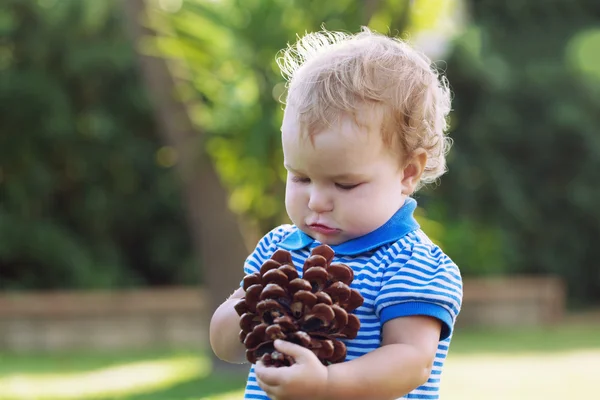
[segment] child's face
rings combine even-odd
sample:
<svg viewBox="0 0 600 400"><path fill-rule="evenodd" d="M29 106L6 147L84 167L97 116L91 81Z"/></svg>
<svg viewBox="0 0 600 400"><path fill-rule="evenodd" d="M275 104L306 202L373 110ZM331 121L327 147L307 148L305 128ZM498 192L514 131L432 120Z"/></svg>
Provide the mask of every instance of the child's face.
<svg viewBox="0 0 600 400"><path fill-rule="evenodd" d="M358 127L350 117L341 118L339 122L314 135L313 140L300 133L294 108L287 106L282 127L282 140L285 166L288 171L286 190L286 209L293 223L304 232L322 243L336 245L371 232L387 222L403 204L407 194L412 193L410 177L405 176L407 169L401 168L402 160L386 148L378 128L381 124L376 117L371 118L373 129Z"/></svg>

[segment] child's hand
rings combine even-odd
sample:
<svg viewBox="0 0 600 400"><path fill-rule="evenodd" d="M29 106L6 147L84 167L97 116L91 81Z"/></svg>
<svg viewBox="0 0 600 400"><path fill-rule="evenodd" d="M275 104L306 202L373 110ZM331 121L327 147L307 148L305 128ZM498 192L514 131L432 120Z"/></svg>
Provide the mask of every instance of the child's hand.
<svg viewBox="0 0 600 400"><path fill-rule="evenodd" d="M286 341L276 340L274 344L276 349L280 352L290 356L295 360L295 364L289 367L266 367L260 360L256 365L255 371L257 378L257 383L267 394L272 400L288 400L319 399L324 395L326 387L328 374L327 367L323 365L312 351L300 346Z"/></svg>

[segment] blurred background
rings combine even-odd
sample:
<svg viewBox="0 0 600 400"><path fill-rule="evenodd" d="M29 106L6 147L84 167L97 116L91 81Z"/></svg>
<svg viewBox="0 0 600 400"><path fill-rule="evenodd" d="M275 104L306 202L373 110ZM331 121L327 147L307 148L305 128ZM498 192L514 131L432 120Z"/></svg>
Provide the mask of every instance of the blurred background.
<svg viewBox="0 0 600 400"><path fill-rule="evenodd" d="M285 84L274 62L278 51L304 33L325 28L356 33L363 26L405 38L431 57L450 82L454 95L450 134L455 142L448 159L449 171L440 182L417 193L419 223L461 268L465 281L465 297L442 383L443 399L555 399L589 397L600 358L600 184L600 4L596 0L500 1L485 0L1 0L0 11L0 399L241 399L247 366L227 366L214 359L208 346L207 321L215 307L233 291L242 277L242 262L264 232L287 220L283 201L284 179L279 133Z"/></svg>

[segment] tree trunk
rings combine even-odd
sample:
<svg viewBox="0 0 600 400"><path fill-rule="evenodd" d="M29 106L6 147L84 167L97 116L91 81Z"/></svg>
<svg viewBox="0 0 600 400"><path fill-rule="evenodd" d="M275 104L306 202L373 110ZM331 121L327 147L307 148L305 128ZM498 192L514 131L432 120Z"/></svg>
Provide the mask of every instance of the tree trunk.
<svg viewBox="0 0 600 400"><path fill-rule="evenodd" d="M363 15L364 22L362 23L366 26L368 25L371 19L375 13L378 9L380 4L380 0L365 0L363 4Z"/></svg>
<svg viewBox="0 0 600 400"><path fill-rule="evenodd" d="M179 156L176 166L180 179L182 191L195 253L201 265L204 285L209 293L209 307L210 313L238 287L243 276L242 267L248 251L245 245L237 218L228 207L228 195L202 146L201 133L192 124L185 105L174 96L177 80L170 72L170 60L146 55L139 51L141 41L157 34L143 25L147 11L144 0L128 0L122 2L124 8L125 24L136 50L140 72L150 99L153 104L160 134L165 145L173 147ZM215 368L232 371L247 370L247 365L243 367L222 363L213 356Z"/></svg>

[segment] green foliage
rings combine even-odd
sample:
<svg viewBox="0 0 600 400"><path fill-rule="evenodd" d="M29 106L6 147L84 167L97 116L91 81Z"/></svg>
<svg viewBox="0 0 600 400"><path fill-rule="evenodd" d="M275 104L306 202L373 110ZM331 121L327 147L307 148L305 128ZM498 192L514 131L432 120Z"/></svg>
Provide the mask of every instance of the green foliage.
<svg viewBox="0 0 600 400"><path fill-rule="evenodd" d="M449 163L450 173L445 177L437 195L446 211L447 224L457 226L466 221L501 232L501 252L497 256L504 261L508 272L557 274L567 279L572 299L579 301L600 300L600 247L594 245L593 240L600 236L600 187L596 184L600 165L600 112L600 41L597 27L600 9L594 2L555 2L524 6L522 2L514 0L500 3L472 2L475 23L459 41L447 69L455 95L452 123L455 142ZM497 263L492 257L486 257L481 263Z"/></svg>
<svg viewBox="0 0 600 400"><path fill-rule="evenodd" d="M426 205L417 209L415 213L417 221L433 242L437 244L456 261L460 267L462 276L481 276L500 275L509 271L510 255L503 252L503 243L507 240L503 235L503 231L471 219L450 220L443 212L439 212L439 206L444 204L434 195L428 194L422 198L418 195L418 200L424 200Z"/></svg>
<svg viewBox="0 0 600 400"><path fill-rule="evenodd" d="M158 165L171 165L172 154L158 143L150 109L136 75L132 48L122 30L116 1L74 0L7 0L0 5L0 119L3 125L0 141L0 288L122 286L192 282L196 280L177 182L171 170ZM600 188L594 182L600 166L600 55L599 7L591 1L554 0L537 5L511 0L469 2L473 20L455 44L452 55L441 66L450 79L455 98L451 124L455 144L449 156L450 172L441 179L441 186L424 189L416 195L423 209L418 221L460 265L465 276L507 273L555 273L567 279L572 298L579 301L600 300L599 250L591 241L600 235ZM183 80L178 93L188 106L193 121L205 134L205 146L229 192L231 208L264 231L286 219L283 200L284 178L279 133L285 85L274 61L275 54L302 33L324 27L355 32L363 25L405 36L441 23L445 35L456 35L457 26L440 21L458 1L441 1L261 0L189 0L181 2L156 1L148 22L162 33L159 41L145 44L144 50L186 60L187 68L173 71Z"/></svg>
<svg viewBox="0 0 600 400"><path fill-rule="evenodd" d="M53 1L9 0L0 5L0 29L2 36L0 51L0 118L3 127L0 139L0 289L43 288L105 287L192 282L196 279L190 259L190 248L176 180L171 171L158 166L155 160L159 147L151 112L137 75L133 50L122 29L116 1Z"/></svg>

